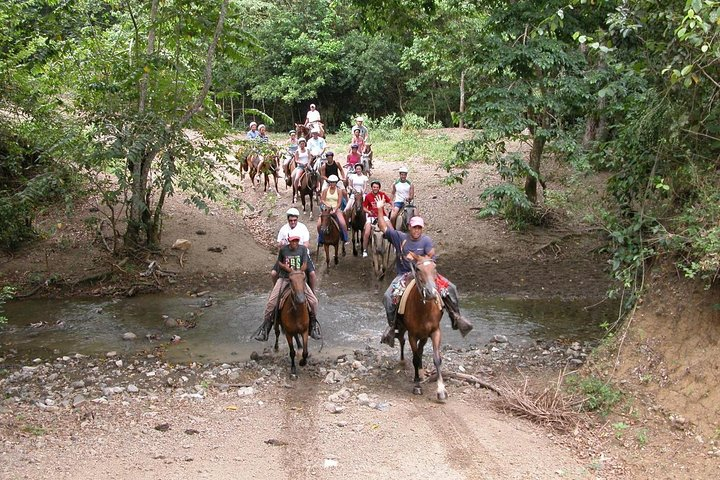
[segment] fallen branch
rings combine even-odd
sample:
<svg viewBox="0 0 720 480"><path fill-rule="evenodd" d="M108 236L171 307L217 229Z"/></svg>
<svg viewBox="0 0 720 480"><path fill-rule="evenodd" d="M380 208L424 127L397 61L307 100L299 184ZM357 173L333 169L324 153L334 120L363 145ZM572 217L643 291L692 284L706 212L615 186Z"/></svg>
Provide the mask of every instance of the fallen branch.
<svg viewBox="0 0 720 480"><path fill-rule="evenodd" d="M499 389L493 385L478 378L472 375L461 373L449 371L443 372L443 377L453 379L464 381L473 384L475 384L492 391L498 394L498 395L502 395ZM432 382L437 381L437 372L434 372L426 379L421 383Z"/></svg>
<svg viewBox="0 0 720 480"><path fill-rule="evenodd" d="M28 292L27 293L17 294L13 295L13 298L18 299L27 298L34 295L35 294L45 285L41 284L37 285Z"/></svg>
<svg viewBox="0 0 720 480"><path fill-rule="evenodd" d="M75 286L79 284L87 283L91 283L97 281L101 281L105 280L108 276L112 275L112 270L93 274L82 278L70 283L70 285Z"/></svg>

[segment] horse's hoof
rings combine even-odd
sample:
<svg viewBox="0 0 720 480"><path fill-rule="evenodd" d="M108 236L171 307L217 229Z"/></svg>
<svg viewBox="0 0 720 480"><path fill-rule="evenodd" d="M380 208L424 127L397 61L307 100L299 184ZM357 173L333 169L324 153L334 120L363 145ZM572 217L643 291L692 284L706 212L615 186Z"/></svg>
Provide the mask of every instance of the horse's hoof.
<svg viewBox="0 0 720 480"><path fill-rule="evenodd" d="M414 386L413 390L413 394L416 395L421 395L423 394L422 389L420 386Z"/></svg>
<svg viewBox="0 0 720 480"><path fill-rule="evenodd" d="M290 379L293 380L297 380L298 378L297 374L291 373L290 375Z"/></svg>
<svg viewBox="0 0 720 480"><path fill-rule="evenodd" d="M447 400L448 396L446 392L444 391L442 391L437 393L437 400L440 402L444 402Z"/></svg>
<svg viewBox="0 0 720 480"><path fill-rule="evenodd" d="M339 264L339 260L338 257L334 257L334 264L337 265Z"/></svg>
<svg viewBox="0 0 720 480"><path fill-rule="evenodd" d="M299 363L300 366L306 366L307 362L307 360L303 358L303 359L300 360Z"/></svg>

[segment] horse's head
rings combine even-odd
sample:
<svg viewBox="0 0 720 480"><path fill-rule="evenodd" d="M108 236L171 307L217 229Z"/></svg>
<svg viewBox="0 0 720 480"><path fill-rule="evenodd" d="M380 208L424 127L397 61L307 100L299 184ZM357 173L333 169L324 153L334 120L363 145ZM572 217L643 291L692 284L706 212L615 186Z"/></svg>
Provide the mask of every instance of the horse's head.
<svg viewBox="0 0 720 480"><path fill-rule="evenodd" d="M371 146L371 144L370 143L366 143L364 147L363 154L367 154L368 155L372 153Z"/></svg>
<svg viewBox="0 0 720 480"><path fill-rule="evenodd" d="M321 231L326 234L328 233L330 225L331 217L331 209L329 208L324 208L322 209L321 210Z"/></svg>
<svg viewBox="0 0 720 480"><path fill-rule="evenodd" d="M319 182L319 174L317 170L313 168L310 162L306 167L306 175L308 179L308 186L311 190L315 190Z"/></svg>
<svg viewBox="0 0 720 480"><path fill-rule="evenodd" d="M303 304L306 302L305 287L305 272L300 270L289 272L289 279L295 303L298 304Z"/></svg>
<svg viewBox="0 0 720 480"><path fill-rule="evenodd" d="M436 283L437 276L436 265L434 261L431 257L418 255L412 252L407 255L412 259L413 270L417 286L424 300L434 299L438 294Z"/></svg>

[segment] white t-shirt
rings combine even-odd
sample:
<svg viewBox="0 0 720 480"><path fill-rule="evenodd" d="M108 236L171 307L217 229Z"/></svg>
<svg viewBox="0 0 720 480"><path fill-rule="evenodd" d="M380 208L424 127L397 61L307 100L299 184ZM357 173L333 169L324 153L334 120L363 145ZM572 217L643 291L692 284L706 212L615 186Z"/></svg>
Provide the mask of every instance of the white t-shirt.
<svg viewBox="0 0 720 480"><path fill-rule="evenodd" d="M307 147L310 152L313 156L317 156L321 154L324 148L326 148L326 142L324 138L320 137L316 139L314 137L307 140Z"/></svg>
<svg viewBox="0 0 720 480"><path fill-rule="evenodd" d="M361 191L364 193L366 192L367 184L369 180L367 176L363 174L359 175L352 173L347 176L349 182L349 186L355 191Z"/></svg>
<svg viewBox="0 0 720 480"><path fill-rule="evenodd" d="M403 182L398 180L394 185L395 189L395 196L393 202L401 202L406 203L409 196L411 185L410 181Z"/></svg>
<svg viewBox="0 0 720 480"><path fill-rule="evenodd" d="M319 122L321 119L320 112L317 110L309 110L306 117L307 118L307 122Z"/></svg>
<svg viewBox="0 0 720 480"><path fill-rule="evenodd" d="M302 223L298 221L295 227L292 229L288 223L282 226L278 234L277 241L279 244L284 245L288 244L288 239L292 234L300 237L300 244L303 245L310 240L309 232L306 226Z"/></svg>
<svg viewBox="0 0 720 480"><path fill-rule="evenodd" d="M300 165L307 165L309 161L309 152L307 149L303 150L302 149L298 149L296 153L297 153L298 157L297 158L297 164Z"/></svg>

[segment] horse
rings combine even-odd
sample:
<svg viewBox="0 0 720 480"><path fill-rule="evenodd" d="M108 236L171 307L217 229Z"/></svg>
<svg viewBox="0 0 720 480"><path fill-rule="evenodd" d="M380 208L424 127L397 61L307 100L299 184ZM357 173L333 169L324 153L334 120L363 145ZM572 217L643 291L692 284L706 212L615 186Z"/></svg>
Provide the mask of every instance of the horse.
<svg viewBox="0 0 720 480"><path fill-rule="evenodd" d="M373 167L373 153L371 148L371 144L365 144L364 150L361 153L361 162L363 166L363 171L369 176L371 175L371 171Z"/></svg>
<svg viewBox="0 0 720 480"><path fill-rule="evenodd" d="M381 230L374 224L371 228L370 244L369 247L371 250L373 269L377 280L382 280L387 270L391 245L385 239Z"/></svg>
<svg viewBox="0 0 720 480"><path fill-rule="evenodd" d="M444 401L448 398L441 372L441 365L442 361L440 353L441 334L440 321L443 314L443 305L438 288L436 284L437 274L435 262L428 256L421 256L411 253L413 259L411 263L414 282L409 284L405 293L405 301L404 312L399 316L397 337L400 338L401 358L404 359L404 336L406 331L413 355L414 377L414 383L413 394L422 395L422 389L420 385L419 370L422 366L423 349L429 337L431 341L433 350L433 361L437 375L437 400Z"/></svg>
<svg viewBox="0 0 720 480"><path fill-rule="evenodd" d="M304 167L305 171L301 176L298 183L300 185L293 184L293 205L296 201L297 196L299 193L303 208L303 212L306 212L306 208L305 195L309 196L310 210L310 220L313 220L313 204L315 191L319 182L319 173L309 164Z"/></svg>
<svg viewBox="0 0 720 480"><path fill-rule="evenodd" d="M323 236L323 240L326 262L326 273L330 273L330 246L334 246L334 264L338 265L339 261L338 256L338 245L342 243L342 253L345 257L345 246L341 241L340 227L339 226L336 219L334 219L329 208L321 209L321 229ZM319 264L320 260L319 254L320 250L320 244L318 243L316 255L316 258Z"/></svg>
<svg viewBox="0 0 720 480"><path fill-rule="evenodd" d="M290 158L286 157L283 160L284 165L283 166L283 174L285 178L286 189L292 186L293 181L292 180L292 172L295 168L295 164L294 157L288 150L286 153Z"/></svg>
<svg viewBox="0 0 720 480"><path fill-rule="evenodd" d="M358 256L359 252L363 251L363 246L364 228L367 216L362 206L362 192L354 192L352 193L355 197L352 208L346 216L346 224L351 232L351 236L353 248L353 255Z"/></svg>
<svg viewBox="0 0 720 480"><path fill-rule="evenodd" d="M400 210L395 220L395 224L393 226L396 230L404 232L409 232L409 221L412 217L416 216L416 211L417 209L414 204L410 202L405 204Z"/></svg>
<svg viewBox="0 0 720 480"><path fill-rule="evenodd" d="M308 342L310 323L309 312L305 292L306 279L305 272L299 270L288 273L291 292L279 310L279 320L275 324L275 331L276 337L275 348L276 352L278 348L278 339L281 326L289 346L289 353L291 364L291 378L297 378L297 370L295 361L296 351L293 344L294 338L298 348L302 348L302 359L298 362L300 366L306 366L308 355Z"/></svg>
<svg viewBox="0 0 720 480"><path fill-rule="evenodd" d="M273 153L264 156L263 159L257 169L258 175L264 175L264 192L266 192L270 181L269 177L272 175L276 192L279 193L278 186L278 155ZM251 181L253 177L251 174Z"/></svg>

